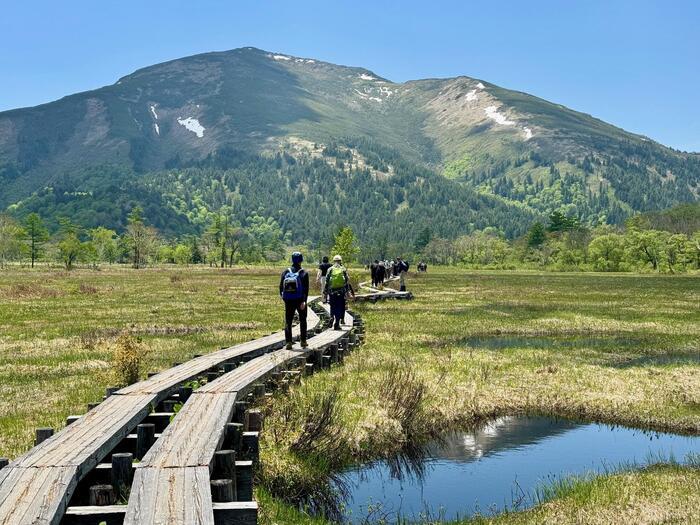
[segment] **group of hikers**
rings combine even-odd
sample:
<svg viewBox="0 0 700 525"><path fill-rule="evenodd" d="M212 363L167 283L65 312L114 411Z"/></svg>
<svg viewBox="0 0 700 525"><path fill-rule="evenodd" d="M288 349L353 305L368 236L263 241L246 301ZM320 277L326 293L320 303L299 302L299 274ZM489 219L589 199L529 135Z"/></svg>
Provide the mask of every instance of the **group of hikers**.
<svg viewBox="0 0 700 525"><path fill-rule="evenodd" d="M409 268L409 264L399 256L395 260L389 261L388 260L382 261L375 259L369 266L371 277L372 287L381 288L386 280L392 277L398 277L400 281L400 291L406 291L405 278Z"/></svg>
<svg viewBox="0 0 700 525"><path fill-rule="evenodd" d="M302 348L308 347L307 338L307 305L310 286L309 274L302 266L303 254L295 250L291 257L291 266L282 272L279 285L279 292L285 306L285 340L287 349L292 349L292 327L295 315L299 315L300 343ZM347 297L355 297L353 288L340 255L334 255L332 264L326 255L318 266L316 279L319 284L324 302L329 303L334 330L340 330L344 323ZM389 261L376 260L369 265L373 287L381 287L388 278L399 277L400 291L406 291L406 275L409 269L409 264L399 256L395 260Z"/></svg>
<svg viewBox="0 0 700 525"><path fill-rule="evenodd" d="M285 340L287 349L292 349L292 326L295 314L299 314L300 342L302 348L308 347L307 338L307 305L309 290L309 274L302 266L303 256L300 252L294 252L291 257L292 266L286 269L282 273L279 286L279 293L285 304ZM334 255L332 265L326 255L318 266L317 280L320 284L324 301L329 303L334 329L340 330L345 318L346 300L348 295L354 298L354 291L340 255Z"/></svg>

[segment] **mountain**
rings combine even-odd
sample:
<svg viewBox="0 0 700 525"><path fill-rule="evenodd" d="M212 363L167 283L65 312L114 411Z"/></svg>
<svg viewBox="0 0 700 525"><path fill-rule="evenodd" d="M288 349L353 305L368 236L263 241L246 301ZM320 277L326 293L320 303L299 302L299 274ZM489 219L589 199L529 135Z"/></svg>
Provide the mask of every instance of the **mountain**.
<svg viewBox="0 0 700 525"><path fill-rule="evenodd" d="M700 193L700 155L680 152L559 105L469 77L393 82L363 68L340 66L316 60L246 48L202 54L143 68L107 87L66 97L52 103L0 113L0 206L19 216L37 209L53 217L63 213L88 226L100 222L120 228L130 207L140 203L153 223L172 235L200 229L208 211L224 204L235 205L243 223L253 212L275 217L296 240L316 240L329 222L345 222L378 235L377 219L385 216L387 227L408 242L419 225L449 236L474 228L495 226L511 236L520 234L531 221L558 209L590 223L619 222L634 212L662 209L678 203L697 201ZM294 206L312 206L316 212L305 218Z"/></svg>

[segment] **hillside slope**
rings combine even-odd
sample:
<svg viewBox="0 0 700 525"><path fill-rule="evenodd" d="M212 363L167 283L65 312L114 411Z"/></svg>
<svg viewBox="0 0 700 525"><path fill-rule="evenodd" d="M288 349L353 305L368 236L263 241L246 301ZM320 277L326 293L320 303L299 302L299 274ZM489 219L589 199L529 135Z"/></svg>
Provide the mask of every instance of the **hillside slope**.
<svg viewBox="0 0 700 525"><path fill-rule="evenodd" d="M489 196L486 202L533 217L559 208L589 222L618 222L633 212L660 209L679 203L696 201L700 192L700 156L671 150L644 137L626 132L592 117L537 98L467 77L394 83L367 70L249 48L223 52L202 54L143 68L107 87L66 97L53 103L0 113L0 208L11 206L15 213L62 200L78 200L72 210L88 220L91 203L84 195L103 192L105 183L133 195L123 203L145 198L143 189L133 190L164 171L171 174L188 167L228 168L220 159L245 153L258 159L257 177L270 176L266 160L282 154L302 162L323 162L341 174L369 168L369 184L392 178L392 158L454 180L468 190ZM377 146L370 155L376 165L386 164L384 171L369 167L366 155L351 147L359 138ZM155 186L145 191L154 213L168 202ZM514 232L505 224L520 216L513 211L509 220L499 217L493 225ZM162 213L180 213L182 221L192 224L182 210L170 208ZM344 160L333 154L340 145ZM281 210L287 203L279 201L273 206ZM218 178L211 169L203 176Z"/></svg>

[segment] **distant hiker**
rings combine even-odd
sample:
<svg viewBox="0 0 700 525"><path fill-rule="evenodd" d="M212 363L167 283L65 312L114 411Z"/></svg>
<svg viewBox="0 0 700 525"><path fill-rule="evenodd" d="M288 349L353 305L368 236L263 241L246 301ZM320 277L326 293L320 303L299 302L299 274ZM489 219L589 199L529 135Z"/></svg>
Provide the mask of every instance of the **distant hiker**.
<svg viewBox="0 0 700 525"><path fill-rule="evenodd" d="M390 263L390 277L392 277L398 275L397 268L397 264L395 260L391 260Z"/></svg>
<svg viewBox="0 0 700 525"><path fill-rule="evenodd" d="M307 302L309 290L309 277L307 272L302 267L303 255L299 252L294 252L291 257L292 266L282 272L279 287L279 293L285 304L285 331L286 349L292 349L292 325L295 313L298 313L300 330L300 340L302 348L307 348Z"/></svg>
<svg viewBox="0 0 700 525"><path fill-rule="evenodd" d="M417 265L417 270L422 273L427 272L427 263L420 261Z"/></svg>
<svg viewBox="0 0 700 525"><path fill-rule="evenodd" d="M379 261L375 259L369 266L371 277L371 282L373 287L378 285L377 284L377 280L376 278Z"/></svg>
<svg viewBox="0 0 700 525"><path fill-rule="evenodd" d="M342 259L340 255L335 255L333 258L334 265L328 270L326 281L326 285L324 291L324 295L330 303L331 315L334 322L334 329L341 330L340 324L344 322L346 306L346 297L348 293L354 298L354 292L348 276L346 268L342 264Z"/></svg>
<svg viewBox="0 0 700 525"><path fill-rule="evenodd" d="M400 257L397 257L397 267L398 273L400 280L400 291L405 292L406 290L406 285L405 278L406 280L406 275L409 269L409 264Z"/></svg>
<svg viewBox="0 0 700 525"><path fill-rule="evenodd" d="M376 286L382 289L384 281L386 277L386 269L384 261L380 261L377 265L375 272Z"/></svg>
<svg viewBox="0 0 700 525"><path fill-rule="evenodd" d="M329 261L328 256L323 256L322 261L318 266L317 278L317 282L320 283L320 288L322 295L324 292L327 273L328 269L333 265Z"/></svg>

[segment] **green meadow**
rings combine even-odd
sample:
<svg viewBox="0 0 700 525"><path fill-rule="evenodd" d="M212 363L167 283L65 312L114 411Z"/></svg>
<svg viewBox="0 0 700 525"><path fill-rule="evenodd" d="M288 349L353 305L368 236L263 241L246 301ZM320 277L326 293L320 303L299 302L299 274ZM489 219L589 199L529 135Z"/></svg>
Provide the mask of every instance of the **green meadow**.
<svg viewBox="0 0 700 525"><path fill-rule="evenodd" d="M284 395L278 394L265 404L266 422L261 445L262 460L257 483L263 523L324 523L291 506L305 497L332 498L332 476L349 465L395 455L412 444L428 441L448 429L466 428L500 415L541 414L698 435L700 429L700 277L688 275L503 272L432 267L429 273L409 277L415 300L356 305L366 322L367 341L340 366L308 378ZM62 427L67 415L84 413L86 404L101 399L105 387L115 384L112 350L117 336L125 330L139 338L146 355L142 375L203 353L260 336L281 328L282 314L276 291L278 268L216 269L174 267L139 270L105 266L101 270L7 269L0 274L0 456L15 457L30 448L36 426ZM497 523L592 523L625 521L686 523L700 520L700 468L668 464L573 481L550 489L547 501L531 510L482 520Z"/></svg>

